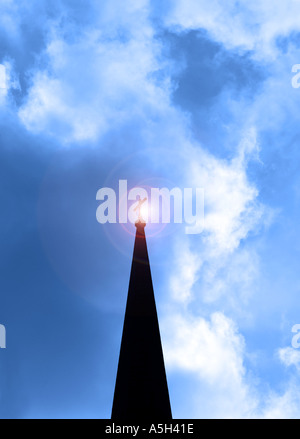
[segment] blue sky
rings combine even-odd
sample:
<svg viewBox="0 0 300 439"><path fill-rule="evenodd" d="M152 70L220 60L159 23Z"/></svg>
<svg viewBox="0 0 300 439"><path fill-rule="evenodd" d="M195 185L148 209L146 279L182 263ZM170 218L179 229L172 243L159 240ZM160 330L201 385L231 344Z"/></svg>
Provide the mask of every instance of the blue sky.
<svg viewBox="0 0 300 439"><path fill-rule="evenodd" d="M205 188L205 229L201 235L186 235L183 227L170 227L148 239L149 250L173 412L175 418L300 418L300 350L292 348L292 326L300 323L299 238L300 169L299 90L292 87L292 66L299 63L300 5L291 0L273 2L262 0L254 5L244 1L167 0L163 2L150 0L110 1L56 0L0 0L0 171L1 179L0 321L7 329L7 349L0 349L0 418L106 418L110 417L134 239L117 224L101 226L96 220L96 193L102 186L117 187L119 179L127 179L131 187L139 184Z"/></svg>

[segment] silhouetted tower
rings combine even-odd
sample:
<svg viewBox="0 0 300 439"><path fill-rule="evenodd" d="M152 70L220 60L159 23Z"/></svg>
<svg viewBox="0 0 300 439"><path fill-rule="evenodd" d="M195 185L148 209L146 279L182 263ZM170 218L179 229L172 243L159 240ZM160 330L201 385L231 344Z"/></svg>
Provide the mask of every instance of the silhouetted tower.
<svg viewBox="0 0 300 439"><path fill-rule="evenodd" d="M112 420L119 420L136 419L145 421L162 420L171 420L172 416L161 342L153 287L145 234L145 222L140 219L136 223L136 233L132 265L122 338L118 368L112 412Z"/></svg>

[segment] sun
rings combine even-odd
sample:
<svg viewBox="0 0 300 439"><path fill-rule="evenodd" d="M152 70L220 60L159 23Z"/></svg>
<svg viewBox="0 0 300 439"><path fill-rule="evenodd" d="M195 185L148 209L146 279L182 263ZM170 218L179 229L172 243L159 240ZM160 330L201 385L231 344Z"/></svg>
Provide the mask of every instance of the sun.
<svg viewBox="0 0 300 439"><path fill-rule="evenodd" d="M140 217L147 223L149 220L149 205L148 201L144 203L143 204L140 209Z"/></svg>

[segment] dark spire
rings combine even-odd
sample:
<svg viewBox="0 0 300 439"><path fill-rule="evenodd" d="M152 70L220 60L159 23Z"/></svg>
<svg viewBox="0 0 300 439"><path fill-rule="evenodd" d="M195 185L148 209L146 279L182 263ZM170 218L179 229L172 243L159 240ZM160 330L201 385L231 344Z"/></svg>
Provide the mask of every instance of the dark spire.
<svg viewBox="0 0 300 439"><path fill-rule="evenodd" d="M136 234L126 310L123 331L115 390L112 412L112 420L136 419L145 421L160 420L171 420L172 417L167 382L154 295L145 234L145 223L140 220L136 223Z"/></svg>

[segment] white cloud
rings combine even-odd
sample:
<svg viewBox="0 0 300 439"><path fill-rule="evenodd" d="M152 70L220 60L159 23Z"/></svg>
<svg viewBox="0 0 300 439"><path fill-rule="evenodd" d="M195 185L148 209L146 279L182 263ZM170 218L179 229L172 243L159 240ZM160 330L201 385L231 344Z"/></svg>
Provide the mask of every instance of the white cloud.
<svg viewBox="0 0 300 439"><path fill-rule="evenodd" d="M183 315L176 315L171 317L166 328L172 328L171 332L173 335L170 343L166 349L166 358L169 368L178 368L195 373L202 379L210 383L214 383L221 375L224 379L223 386L227 385L228 380L239 381L240 377L244 374L244 370L242 362L242 355L244 348L244 342L241 336L237 334L237 330L232 321L220 313L213 313L209 322L202 318L185 319Z"/></svg>
<svg viewBox="0 0 300 439"><path fill-rule="evenodd" d="M188 418L225 418L238 419L242 418L263 419L299 419L300 395L299 381L293 379L287 382L284 389L281 393L270 390L261 391L259 384L255 377L248 373L244 363L247 354L245 341L234 322L222 313L218 312L212 314L208 320L198 316L191 318L190 313L175 312L162 322L162 331L164 343L164 351L167 369L170 374L178 373L182 376L194 374L193 385L193 394L189 397L193 398L192 411L187 413ZM279 351L282 361L288 365L295 364L298 368L300 362L299 355L288 348Z"/></svg>
<svg viewBox="0 0 300 439"><path fill-rule="evenodd" d="M251 417L257 405L256 397L246 381L246 370L243 363L244 359L245 345L243 337L239 334L235 325L232 320L227 318L221 313L213 313L209 321L200 317L192 319L189 315L185 316L176 314L163 323L163 330L166 340L164 348L167 367L169 371L178 371L195 375L195 385L194 389L195 403L193 417L211 417L236 418Z"/></svg>
<svg viewBox="0 0 300 439"><path fill-rule="evenodd" d="M0 107L5 101L5 100L7 93L7 79L6 70L5 66L1 64L0 67Z"/></svg>
<svg viewBox="0 0 300 439"><path fill-rule="evenodd" d="M6 69L4 65L0 64L0 89L6 89L7 87L6 82L7 84L6 75Z"/></svg>
<svg viewBox="0 0 300 439"><path fill-rule="evenodd" d="M239 313L238 315L242 314L244 318L250 318L251 312L246 306L253 295L256 291L255 284L256 279L259 278L260 270L259 258L256 249L242 248L237 250L232 254L222 258L213 258L208 265L206 264L201 273L201 286L203 301L210 303L223 299L226 303L226 308Z"/></svg>
<svg viewBox="0 0 300 439"><path fill-rule="evenodd" d="M8 100L9 91L12 89L19 89L20 87L17 77L14 70L13 63L12 61L5 60L2 65L1 63L0 66L0 106L3 106L7 104Z"/></svg>
<svg viewBox="0 0 300 439"><path fill-rule="evenodd" d="M233 251L238 247L241 240L247 237L247 234L260 222L263 213L263 209L257 201L258 192L257 188L249 183L246 172L247 170L247 161L246 156L251 150L256 152L257 148L256 141L252 134L247 132L240 145L238 155L233 160L229 161L216 159L209 155L199 154L195 154L194 160L191 166L190 175L191 183L196 187L204 187L205 191L205 230L207 233L207 246L209 249L210 256L222 255L222 254Z"/></svg>
<svg viewBox="0 0 300 439"><path fill-rule="evenodd" d="M286 391L280 395L272 393L265 399L267 399L261 418L268 419L299 419L300 395L300 388L298 383L292 380L290 383L288 383Z"/></svg>
<svg viewBox="0 0 300 439"><path fill-rule="evenodd" d="M174 266L174 270L170 277L170 283L169 287L173 300L183 303L187 303L193 298L192 289L196 282L201 264L201 260L198 254L190 250L188 241L185 239L183 240L178 240L176 244L177 246L174 256L173 262Z"/></svg>
<svg viewBox="0 0 300 439"><path fill-rule="evenodd" d="M175 251L176 255L171 276L170 289L170 296L176 300L187 303L199 300L199 294L206 302L214 302L227 294L227 304L231 305L233 309L241 309L239 302L249 299L254 281L259 272L259 259L254 248L240 248L241 242L247 238L250 233L256 233L264 223L270 220L270 211L258 201L258 189L248 181L247 168L249 160L256 158L259 150L256 138L255 131L251 129L244 133L237 149L237 154L232 160L223 160L216 158L202 149L191 145L186 147L186 173L184 183L185 187L197 187L204 188L205 200L204 233L199 236L195 246L195 236L188 242L186 237L178 236Z"/></svg>
<svg viewBox="0 0 300 439"><path fill-rule="evenodd" d="M176 0L171 4L169 13L166 17L165 24L175 30L206 29L212 38L222 43L228 48L241 48L245 50L254 50L258 56L267 55L274 56L274 45L275 39L279 36L285 36L294 31L299 31L300 27L298 18L300 13L300 3L294 0L278 1L265 0L258 2L249 2L245 0L236 1L230 0L225 3L218 0L213 0L208 3L204 0L197 1L189 0Z"/></svg>
<svg viewBox="0 0 300 439"><path fill-rule="evenodd" d="M285 347L287 348L282 348L278 350L278 353L279 357L283 364L287 366L287 367L294 366L296 367L299 372L300 370L300 351L297 350L291 347Z"/></svg>
<svg viewBox="0 0 300 439"><path fill-rule="evenodd" d="M44 56L48 62L48 69L33 72L31 88L26 102L20 110L20 118L28 129L34 132L47 132L66 141L96 140L113 127L114 130L129 121L156 117L164 111L168 111L168 84L165 84L166 88L157 86L151 76L160 67L157 61L158 51L157 45L153 39L153 31L142 2L138 8L133 2L122 8L122 20L117 9L112 9L106 5L105 11L111 25L107 30L107 24L100 30L96 30L97 25L101 29L101 23L94 24L95 28L79 33L73 41L66 41L60 30L54 27Z"/></svg>

